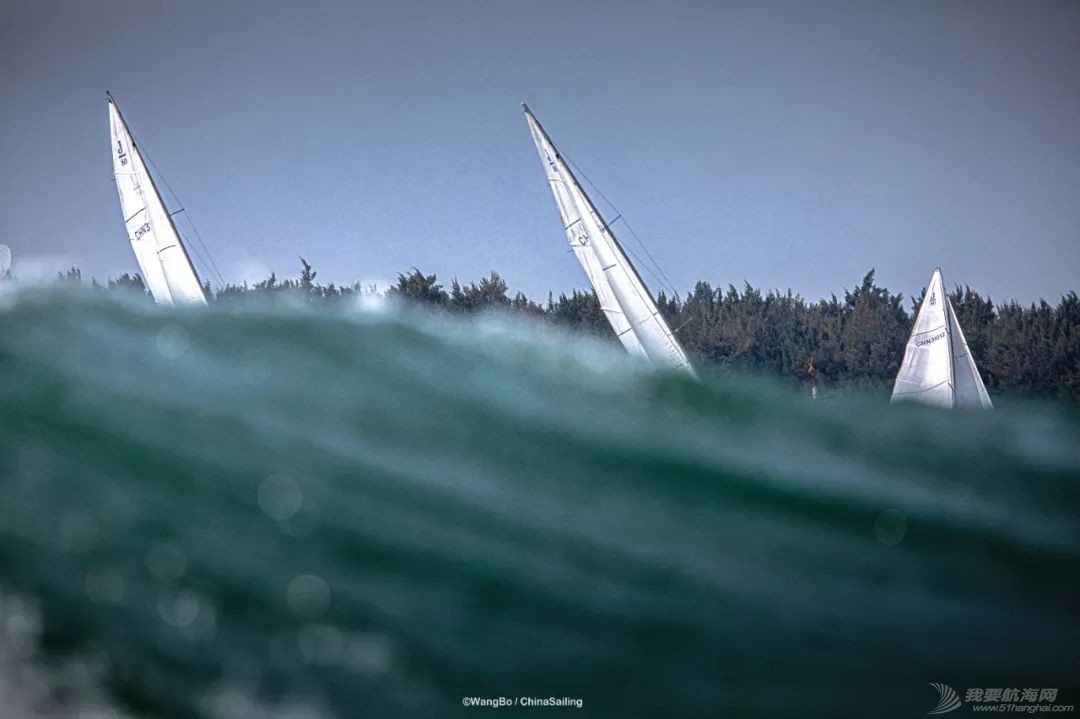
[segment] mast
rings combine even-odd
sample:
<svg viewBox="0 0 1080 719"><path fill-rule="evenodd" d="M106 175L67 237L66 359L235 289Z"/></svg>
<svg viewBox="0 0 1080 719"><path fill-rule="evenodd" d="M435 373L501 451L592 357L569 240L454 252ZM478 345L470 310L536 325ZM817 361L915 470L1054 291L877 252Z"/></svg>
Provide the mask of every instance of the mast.
<svg viewBox="0 0 1080 719"><path fill-rule="evenodd" d="M106 95L110 107L114 112L126 139L130 145L129 151L132 167L129 174L134 177L135 194L142 202L141 208L124 219L126 225L144 211L154 245L154 255L158 266L136 244L143 235L137 232L132 234L131 240L141 267L156 301L170 304L178 300L206 304L206 298L197 272L149 169L142 160L142 153L113 96L107 90ZM124 190L119 184L121 172L114 156L114 168L124 212L128 212ZM141 187L142 176L148 182L152 197L147 198ZM163 216L166 225L163 238L158 231L158 224ZM122 156L124 139L117 136L118 151ZM175 253L169 251L179 248L179 257L174 257ZM160 281L152 280L150 276L160 276ZM115 125L112 130L115 138L118 134Z"/></svg>
<svg viewBox="0 0 1080 719"><path fill-rule="evenodd" d="M578 180L558 148L525 103L521 103L528 123L532 129L539 154L547 166L546 171L571 244L602 301L605 294L610 296L618 306L627 328L609 312L608 318L619 337L630 352L644 354L654 365L678 368L696 377L688 358L661 314L647 286L608 224ZM556 182L565 182L568 196L562 197ZM575 219L567 216L566 209L572 209L579 216ZM596 238L590 238L590 224L595 225ZM627 342L630 332L637 342ZM594 272L597 264L600 273Z"/></svg>

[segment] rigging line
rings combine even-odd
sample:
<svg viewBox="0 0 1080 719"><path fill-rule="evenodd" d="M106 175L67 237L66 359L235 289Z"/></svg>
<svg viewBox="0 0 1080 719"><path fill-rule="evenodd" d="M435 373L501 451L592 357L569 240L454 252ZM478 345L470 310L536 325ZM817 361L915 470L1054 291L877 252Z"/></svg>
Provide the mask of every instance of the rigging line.
<svg viewBox="0 0 1080 719"><path fill-rule="evenodd" d="M624 225L645 254L649 261L662 278L665 288L671 291L672 295L677 297L679 293L660 265L655 259L647 247L627 220L620 215Z"/></svg>
<svg viewBox="0 0 1080 719"><path fill-rule="evenodd" d="M226 283L215 262L205 242L204 242L198 229L191 217L191 213L184 208L183 211L194 234L199 244L203 249L206 254L209 265L212 269L215 277L219 283L221 287L225 287Z"/></svg>
<svg viewBox="0 0 1080 719"><path fill-rule="evenodd" d="M148 163L159 177L166 188L173 198L182 207L174 212L169 213L170 218L182 212L187 215L189 224L194 232L203 251L199 253L199 248L193 245L191 249L200 262L213 276L219 283L223 284L221 276L206 245L199 236L198 230L176 192L171 186L166 178L157 167L148 153L143 149L143 154Z"/></svg>
<svg viewBox="0 0 1080 719"><path fill-rule="evenodd" d="M648 264L630 248L624 248L638 264L643 265L648 272L657 282L660 286L662 290L671 292L673 297L678 297L677 291L673 288L669 282L666 282L653 271Z"/></svg>
<svg viewBox="0 0 1080 719"><path fill-rule="evenodd" d="M200 254L194 245L192 248L196 253L205 267L212 272L214 278L221 288L226 284L222 275L216 264L208 247L202 238L197 226L194 222L189 211L184 207L180 208L173 215L182 213L186 216L188 224L197 241L198 245L203 250ZM179 199L170 186L169 191L179 203Z"/></svg>
<svg viewBox="0 0 1080 719"><path fill-rule="evenodd" d="M184 249L190 249L191 254L197 259L199 260L201 266L209 271L209 265L200 253L199 254L198 248L193 245L192 247ZM164 209L170 220L175 213L169 213L167 206ZM179 237L179 232L174 223L173 227ZM167 248L162 248L158 250L159 256L163 249L169 249ZM175 244L168 247L175 247ZM195 279L200 279L197 275ZM164 199L162 199L162 203L164 203ZM201 287L201 279L199 283ZM191 267L194 271L194 266ZM191 261L189 256L189 262Z"/></svg>
<svg viewBox="0 0 1080 719"><path fill-rule="evenodd" d="M149 165L153 169L169 192L182 208L171 214L184 212L199 244L206 255L205 260L193 245L192 249L205 267L210 270L221 287L226 284L212 256L190 214L183 205L177 193L173 189L164 175L157 167L152 158L144 148L139 148Z"/></svg>
<svg viewBox="0 0 1080 719"><path fill-rule="evenodd" d="M664 290L670 291L675 297L679 295L668 278L633 229L615 206L579 167L559 149L560 154L572 167L590 186L618 215L617 219L621 218L631 235L642 249L650 261L646 262L629 247L622 248L636 260ZM608 222L602 216L600 219L606 229L610 230L611 225L615 220Z"/></svg>
<svg viewBox="0 0 1080 719"><path fill-rule="evenodd" d="M610 206L616 213L617 217L609 223L605 222L607 228L620 219L648 258L652 266L645 263L628 248L626 249L640 261L663 288L670 291L677 298L678 293L660 265L651 254L648 249L618 208L586 174L562 149L556 145L556 149L571 167L590 185L600 198Z"/></svg>

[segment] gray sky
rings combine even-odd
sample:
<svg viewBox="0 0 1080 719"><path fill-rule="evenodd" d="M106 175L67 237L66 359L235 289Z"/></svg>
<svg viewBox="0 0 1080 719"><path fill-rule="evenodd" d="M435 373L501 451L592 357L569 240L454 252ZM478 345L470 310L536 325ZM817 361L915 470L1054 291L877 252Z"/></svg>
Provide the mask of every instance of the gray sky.
<svg viewBox="0 0 1080 719"><path fill-rule="evenodd" d="M1076 287L1080 260L1080 2L610 2L572 1L204 2L200 0L0 0L0 241L12 246L18 271L72 263L99 277L138 270L125 235L111 174L105 90L113 91L138 141L184 202L227 280L257 279L270 269L293 275L303 254L327 281L386 280L415 265L444 279L474 280L492 269L535 298L586 284L566 241L518 104L525 99L569 157L618 205L680 292L697 280L793 289L813 299L855 284L870 266L895 291L918 292L939 264L948 284L967 283L1000 299L1051 299Z"/></svg>

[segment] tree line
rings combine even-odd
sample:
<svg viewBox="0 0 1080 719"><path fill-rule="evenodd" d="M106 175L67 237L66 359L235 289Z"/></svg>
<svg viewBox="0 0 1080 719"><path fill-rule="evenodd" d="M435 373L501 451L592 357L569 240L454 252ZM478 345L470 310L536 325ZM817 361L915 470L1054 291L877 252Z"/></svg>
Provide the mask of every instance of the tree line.
<svg viewBox="0 0 1080 719"><path fill-rule="evenodd" d="M701 280L686 297L658 294L657 305L698 368L764 374L799 387L808 385L808 362L811 358L819 380L827 391L850 389L889 392L893 383L921 296L908 298L877 285L871 269L854 289L811 303L793 292L763 291L750 285L720 287ZM991 394L1009 394L1080 401L1080 300L1075 292L1067 293L1055 307L1044 301L1025 306L1013 301L998 305L965 285L948 293L975 361ZM446 288L436 276L415 268L400 275L387 294L408 303L451 313L471 313L496 310L539 318L580 333L617 341L593 292L575 290L537 303L520 292L511 294L505 281L494 271L480 280L464 284L455 279ZM215 293L206 285L207 294L214 302L251 296L289 295L317 302L337 302L375 291L375 287L324 285L316 281L317 272L301 258L301 273L295 278L280 279L274 274L261 282L226 285ZM140 276L126 274L108 281L106 288L146 291ZM74 267L60 279L81 281L81 273Z"/></svg>

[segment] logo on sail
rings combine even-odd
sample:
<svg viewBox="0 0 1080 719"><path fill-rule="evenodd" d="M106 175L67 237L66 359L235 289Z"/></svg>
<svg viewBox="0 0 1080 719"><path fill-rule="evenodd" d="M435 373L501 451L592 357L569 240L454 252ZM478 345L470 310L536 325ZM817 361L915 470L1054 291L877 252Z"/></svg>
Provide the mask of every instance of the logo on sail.
<svg viewBox="0 0 1080 719"><path fill-rule="evenodd" d="M932 291L930 296L929 301L930 306L935 306L937 302L936 297L936 291Z"/></svg>
<svg viewBox="0 0 1080 719"><path fill-rule="evenodd" d="M950 686L939 683L931 683L930 686L937 690L939 697L939 703L931 710L926 714L931 715L938 715L947 713L955 710L961 707L962 703L957 694Z"/></svg>
<svg viewBox="0 0 1080 719"><path fill-rule="evenodd" d="M571 245L582 246L588 246L590 242L588 234L585 229L581 220L579 219L571 228L572 235L571 240Z"/></svg>
<svg viewBox="0 0 1080 719"><path fill-rule="evenodd" d="M923 347L932 344L946 336L945 330L935 335L927 338L916 340L915 345L917 347Z"/></svg>
<svg viewBox="0 0 1080 719"><path fill-rule="evenodd" d="M117 156L122 166L126 166L128 161L127 156L120 140L117 140Z"/></svg>

